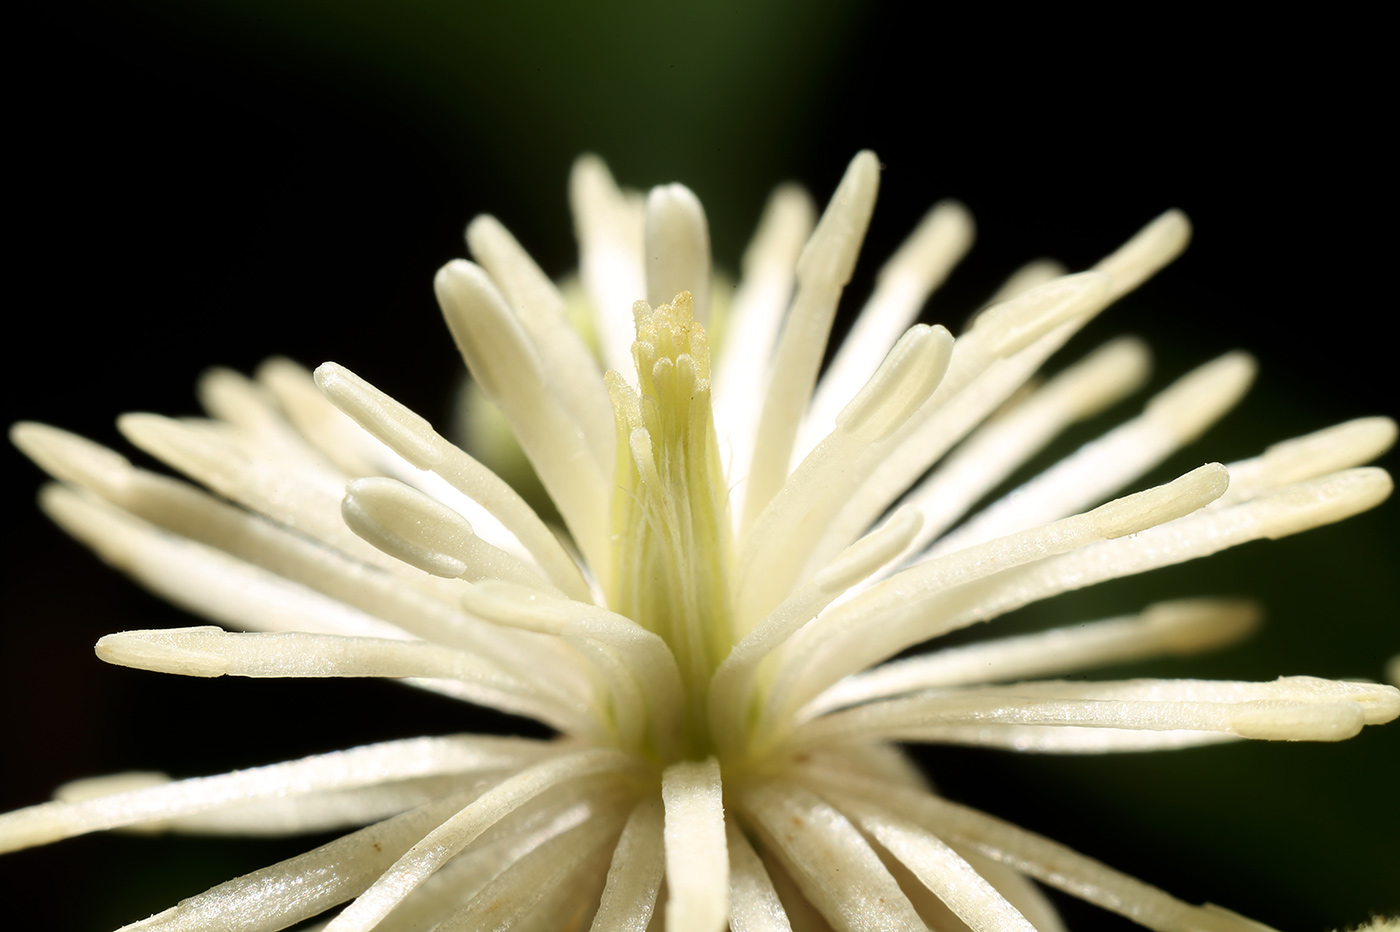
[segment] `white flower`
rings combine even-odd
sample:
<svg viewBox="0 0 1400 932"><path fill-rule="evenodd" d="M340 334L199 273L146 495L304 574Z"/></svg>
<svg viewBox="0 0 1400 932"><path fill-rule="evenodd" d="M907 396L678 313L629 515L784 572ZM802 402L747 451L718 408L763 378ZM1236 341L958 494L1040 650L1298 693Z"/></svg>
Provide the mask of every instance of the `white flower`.
<svg viewBox="0 0 1400 932"><path fill-rule="evenodd" d="M137 824L218 833L363 829L192 898L129 929L280 929L349 902L327 929L711 929L946 929L954 916L976 931L1062 928L1030 877L1162 930L1259 929L1225 909L1187 905L1048 840L933 795L890 742L921 741L1064 753L1158 750L1246 738L1335 741L1400 714L1395 687L1290 676L1270 683L1042 679L1115 661L1216 647L1248 632L1256 615L1249 604L1204 598L1149 606L1134 615L887 661L911 646L1062 592L1339 520L1380 503L1392 486L1383 470L1361 467L1395 440L1392 421L1365 418L1275 446L1253 460L1202 466L1167 484L1103 503L1205 429L1246 390L1254 364L1240 353L1209 362L1148 402L1142 413L969 519L966 512L1062 430L1140 387L1149 361L1140 343L1116 340L1039 385L1031 377L1088 320L1178 254L1189 236L1185 217L1168 212L1091 270L1073 276L1030 265L959 338L912 320L970 240L970 222L957 204L938 205L879 275L875 292L830 367L818 378L829 329L873 209L879 171L873 154L858 154L819 222L801 191L781 189L770 202L726 315L717 313L704 212L685 187L658 187L644 201L619 190L597 160L580 160L572 184L585 286L605 376L581 334L566 323L564 298L494 218L476 219L467 240L479 264L452 262L437 276L438 298L481 392L498 405L568 528L560 537L505 482L378 389L333 363L310 375L283 361L266 364L255 383L218 372L203 385L211 422L128 415L119 424L131 441L210 490L135 468L120 455L48 426L18 425L14 441L61 482L43 491L44 508L68 530L158 594L243 634L210 627L115 633L96 646L110 663L195 676L385 676L548 723L563 737L545 741L469 735L408 739L190 781L128 774L69 785L51 802L0 817L0 850ZM727 334L711 356L708 325Z"/></svg>

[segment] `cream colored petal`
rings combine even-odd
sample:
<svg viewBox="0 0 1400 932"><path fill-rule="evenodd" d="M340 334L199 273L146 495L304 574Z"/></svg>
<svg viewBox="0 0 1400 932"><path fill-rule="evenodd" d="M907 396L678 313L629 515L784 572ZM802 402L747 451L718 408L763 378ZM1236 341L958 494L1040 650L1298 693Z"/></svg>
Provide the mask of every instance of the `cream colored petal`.
<svg viewBox="0 0 1400 932"><path fill-rule="evenodd" d="M729 912L729 867L720 766L715 757L702 762L681 761L667 767L662 776L661 792L665 813L664 833L668 895L666 911L666 932L719 932L724 929Z"/></svg>
<svg viewBox="0 0 1400 932"><path fill-rule="evenodd" d="M164 820L267 797L371 785L413 777L518 767L556 751L551 745L542 742L480 736L457 736L394 741L216 776L189 779L75 803L50 802L0 815L0 851L16 850L90 832L155 820Z"/></svg>

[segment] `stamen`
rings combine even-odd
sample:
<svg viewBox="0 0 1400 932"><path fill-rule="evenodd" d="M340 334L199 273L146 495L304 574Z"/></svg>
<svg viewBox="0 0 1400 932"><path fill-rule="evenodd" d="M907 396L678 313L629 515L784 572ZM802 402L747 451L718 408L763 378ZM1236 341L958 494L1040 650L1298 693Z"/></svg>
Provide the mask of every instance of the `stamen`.
<svg viewBox="0 0 1400 932"><path fill-rule="evenodd" d="M691 736L703 746L705 695L712 672L731 645L728 576L731 564L727 497L710 408L709 355L706 333L691 317L690 295L682 293L670 304L653 309L641 301L634 307L637 335L633 350L640 391L635 393L616 375L610 376L619 448L613 515L611 571L600 574L610 608L662 638L676 655L698 729Z"/></svg>

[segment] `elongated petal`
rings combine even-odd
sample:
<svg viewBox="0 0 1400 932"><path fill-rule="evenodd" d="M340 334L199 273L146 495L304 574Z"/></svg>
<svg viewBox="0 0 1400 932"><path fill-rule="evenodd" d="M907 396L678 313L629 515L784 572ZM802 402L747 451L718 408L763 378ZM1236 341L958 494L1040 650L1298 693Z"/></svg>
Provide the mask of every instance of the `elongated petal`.
<svg viewBox="0 0 1400 932"><path fill-rule="evenodd" d="M711 261L708 225L703 208L694 194L683 185L671 184L653 188L647 198L644 234L647 286L645 300L653 306L669 303L681 292L691 293L694 319L702 325L709 325Z"/></svg>
<svg viewBox="0 0 1400 932"><path fill-rule="evenodd" d="M665 808L665 828L666 876L669 893L666 916L666 932L720 932L725 926L729 911L729 863L725 832L720 765L712 756L704 762L681 761L668 767L662 775L662 797Z"/></svg>
<svg viewBox="0 0 1400 932"><path fill-rule="evenodd" d="M943 328L918 325L904 335L864 387L839 414L834 430L802 463L763 510L744 539L737 602L745 610L738 620L741 627L749 627L755 617L768 612L801 581L799 574L831 516L838 511L861 476L850 464L871 447L900 427L936 390L946 371L953 348L952 336Z"/></svg>
<svg viewBox="0 0 1400 932"><path fill-rule="evenodd" d="M542 578L535 569L512 555L479 539L467 520L434 498L391 478L363 478L349 483L341 507L342 517L354 532L386 553L436 576L469 580L495 579L562 594L557 588Z"/></svg>
<svg viewBox="0 0 1400 932"><path fill-rule="evenodd" d="M804 702L841 677L912 644L998 615L1037 600L1113 578L1130 575L1208 555L1251 540L1281 537L1347 518L1385 501L1393 486L1385 471L1368 467L1349 470L1303 483L1228 508L1208 509L1123 537L1099 542L947 591L929 600L894 609L877 628L882 642L863 634L858 638L811 640L826 658L800 675L806 685L793 691Z"/></svg>
<svg viewBox="0 0 1400 932"><path fill-rule="evenodd" d="M631 381L630 350L634 335L628 309L646 295L646 276L643 263L644 208L640 198L630 197L618 188L603 162L595 156L585 155L575 162L569 181L569 194L580 251L580 273L591 302L605 367L623 374Z"/></svg>
<svg viewBox="0 0 1400 932"><path fill-rule="evenodd" d="M961 646L888 663L839 682L807 706L803 715L810 716L844 706L928 688L1012 680L1089 669L1103 664L1133 661L1165 653L1185 655L1221 647L1249 634L1256 628L1261 614L1254 604L1238 600L1200 599L1157 603L1139 614L1055 629L1040 633Z"/></svg>
<svg viewBox="0 0 1400 932"><path fill-rule="evenodd" d="M185 780L76 803L50 802L0 815L0 851L14 850L89 832L153 820L166 819L265 797L363 786L411 777L518 767L551 752L551 746L541 742L480 736L458 736L395 741L222 775Z"/></svg>
<svg viewBox="0 0 1400 932"><path fill-rule="evenodd" d="M274 932L322 912L359 894L417 840L474 797L474 792L459 792L397 817L348 834L314 850L226 882L143 921L124 927L122 932Z"/></svg>
<svg viewBox="0 0 1400 932"><path fill-rule="evenodd" d="M926 928L895 881L853 825L835 809L807 791L787 783L765 781L741 788L738 802L766 847L775 852L803 893L838 932L861 932L878 922L880 928L902 932L925 932Z"/></svg>
<svg viewBox="0 0 1400 932"><path fill-rule="evenodd" d="M654 794L649 794L636 804L612 854L607 881L592 926L593 932L646 932L654 911L666 864L663 836L663 808L661 799Z"/></svg>
<svg viewBox="0 0 1400 932"><path fill-rule="evenodd" d="M938 287L973 243L973 220L963 204L949 200L933 206L906 240L877 273L875 291L867 301L816 388L801 429L794 457L798 462L835 426L837 413L875 371L901 332L913 323L930 293Z"/></svg>
<svg viewBox="0 0 1400 932"><path fill-rule="evenodd" d="M494 516L531 553L552 582L574 598L586 598L590 592L576 565L540 518L509 485L436 432L428 422L343 367L328 363L315 370L318 387L344 412L415 467L433 473Z"/></svg>
<svg viewBox="0 0 1400 932"><path fill-rule="evenodd" d="M577 429L582 432L604 475L610 475L614 453L612 438L612 411L601 382L598 366L579 333L568 323L559 291L504 226L492 216L479 216L467 227L466 238L475 259L493 278L525 328Z"/></svg>
<svg viewBox="0 0 1400 932"><path fill-rule="evenodd" d="M876 805L888 807L950 842L963 844L1001 863L1012 866L1042 882L1124 916L1157 932L1261 932L1265 927L1217 909L1192 906L1175 899L1157 889L1119 873L1064 846L971 809L954 804L927 793L920 793L859 777L830 777L809 769L806 778L814 785L848 792Z"/></svg>
<svg viewBox="0 0 1400 932"><path fill-rule="evenodd" d="M329 928L337 932L368 932L405 897L450 859L503 817L540 794L563 782L610 770L625 774L635 769L635 760L620 752L601 748L566 754L530 767L499 784L435 829L402 856L332 922Z"/></svg>
<svg viewBox="0 0 1400 932"><path fill-rule="evenodd" d="M1147 377L1151 358L1141 341L1125 338L1110 342L1055 377L1023 401L989 421L947 457L945 461L906 497L905 503L919 509L926 522L910 549L919 550L946 530L974 504L1072 422L1091 417L1137 388Z"/></svg>
<svg viewBox="0 0 1400 932"><path fill-rule="evenodd" d="M796 432L814 385L839 297L850 276L872 212L879 178L879 164L873 153L866 151L854 158L797 263L798 288L779 340L748 477L745 502L746 524L755 519L786 478Z"/></svg>
<svg viewBox="0 0 1400 932"><path fill-rule="evenodd" d="M741 264L742 277L732 300L727 330L735 338L723 340L715 357L713 385L714 419L730 475L738 475L736 464L750 464L761 410L752 400L765 395L772 355L796 279L795 268L801 248L812 232L816 211L807 192L793 186L781 186L771 196ZM743 485L731 490L731 503L736 522L742 514Z"/></svg>
<svg viewBox="0 0 1400 932"><path fill-rule="evenodd" d="M833 800L845 815L852 818L903 864L974 932L1037 932L1031 924L989 883L966 861L935 835L884 810L856 798L838 797Z"/></svg>
<svg viewBox="0 0 1400 932"><path fill-rule="evenodd" d="M440 270L434 285L453 336L481 390L502 409L515 434L585 555L599 563L606 553L608 481L560 397L567 389L550 387L542 362L523 327L482 268L458 259Z"/></svg>
<svg viewBox="0 0 1400 932"><path fill-rule="evenodd" d="M843 675L889 656L917 641L895 644L907 632L900 626L886 623L888 617L926 617L926 607L943 593L1029 563L1044 563L1047 557L1085 547L1096 542L1123 538L1198 510L1224 492L1229 478L1223 466L1209 463L1165 485L1123 497L1084 514L967 549L905 570L827 613L794 637L788 646L764 715L775 722L789 715L820 691L812 671L842 669Z"/></svg>
<svg viewBox="0 0 1400 932"><path fill-rule="evenodd" d="M1233 352L1184 376L1149 402L1143 414L1089 444L982 511L962 527L938 541L930 552L947 553L1077 512L1114 493L1161 462L1168 455L1193 440L1238 401L1252 380L1256 365L1247 355Z"/></svg>
<svg viewBox="0 0 1400 932"><path fill-rule="evenodd" d="M564 917L578 914L580 901L587 902L590 884L579 883L584 877L597 872L605 847L616 839L621 820L616 813L604 811L553 837L541 841L480 890L458 911L436 928L444 932L472 932L485 928L555 929L563 927Z"/></svg>
<svg viewBox="0 0 1400 932"><path fill-rule="evenodd" d="M851 739L922 740L926 729L994 724L1120 728L1141 731L1212 731L1265 740L1341 740L1355 735L1366 724L1388 721L1400 714L1400 694L1393 687L1335 682L1295 676L1270 683L1222 683L1176 680L1100 684L1051 681L959 690L933 690L906 698L874 702L817 719L797 728L791 740L799 746Z"/></svg>
<svg viewBox="0 0 1400 932"><path fill-rule="evenodd" d="M730 863L730 928L735 932L793 932L789 920L772 882L761 861L743 833L732 820L725 824Z"/></svg>

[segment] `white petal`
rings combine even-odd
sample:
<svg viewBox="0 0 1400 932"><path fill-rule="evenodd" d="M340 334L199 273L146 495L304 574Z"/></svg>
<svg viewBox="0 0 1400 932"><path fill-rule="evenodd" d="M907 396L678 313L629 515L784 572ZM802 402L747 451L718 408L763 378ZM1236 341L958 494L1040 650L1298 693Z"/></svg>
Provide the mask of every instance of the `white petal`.
<svg viewBox="0 0 1400 932"><path fill-rule="evenodd" d="M586 557L600 566L607 551L607 507L612 476L604 474L562 399L568 387L550 385L541 359L520 322L483 269L463 260L454 260L438 272L434 288L457 345L483 393L501 408L515 435Z"/></svg>
<svg viewBox="0 0 1400 932"><path fill-rule="evenodd" d="M1228 464L1231 475L1231 487L1213 507L1219 507L1248 500L1275 489L1369 462L1387 451L1395 442L1397 429L1394 421L1383 416L1353 420L1271 445L1261 456Z"/></svg>
<svg viewBox="0 0 1400 932"><path fill-rule="evenodd" d="M801 718L817 715L841 707L928 688L1031 678L1085 670L1106 664L1134 661L1163 654L1186 655L1223 646L1249 634L1257 627L1261 612L1253 603L1223 599L1197 599L1156 603L1139 614L1057 628L1039 633L949 648L892 662L843 679L804 708Z"/></svg>
<svg viewBox="0 0 1400 932"><path fill-rule="evenodd" d="M338 932L368 932L402 900L444 864L504 816L540 794L561 783L601 772L616 771L621 775L636 768L637 760L619 751L599 748L566 754L530 767L497 785L418 842L334 920L329 928Z"/></svg>
<svg viewBox="0 0 1400 932"><path fill-rule="evenodd" d="M926 522L910 549L919 550L946 530L971 507L1071 423L1091 417L1138 388L1147 377L1151 359L1144 344L1130 337L1110 342L1050 380L1031 395L988 421L947 457L934 472L911 491L904 501L922 512Z"/></svg>
<svg viewBox="0 0 1400 932"><path fill-rule="evenodd" d="M1143 414L1091 442L977 514L959 529L937 541L929 551L934 554L948 553L1075 513L1105 499L1162 462L1166 457L1194 439L1237 403L1252 380L1256 366L1247 354L1230 353L1189 373L1149 401Z"/></svg>
<svg viewBox="0 0 1400 932"><path fill-rule="evenodd" d="M725 824L730 863L730 927L733 932L793 932L788 917L766 870L741 829L732 819Z"/></svg>
<svg viewBox="0 0 1400 932"><path fill-rule="evenodd" d="M647 198L644 234L647 286L645 300L654 307L671 303L680 292L691 292L693 318L703 326L709 326L711 261L708 227L703 208L693 192L679 183L653 187Z"/></svg>
<svg viewBox="0 0 1400 932"><path fill-rule="evenodd" d="M792 739L798 746L844 740L924 740L941 729L993 724L1119 728L1141 731L1211 731L1264 740L1340 740L1354 736L1366 724L1384 723L1400 715L1400 692L1393 687L1322 680L1309 677L1286 677L1270 683L1217 682L1186 680L1144 680L1098 683L1043 681L976 688L933 690L906 698L874 702L808 722L794 731Z"/></svg>
<svg viewBox="0 0 1400 932"><path fill-rule="evenodd" d="M124 927L120 932L233 932L275 932L345 902L363 891L411 845L477 794L470 792L453 794L419 809L346 835L311 851L216 886L150 918Z"/></svg>
<svg viewBox="0 0 1400 932"><path fill-rule="evenodd" d="M561 591L543 579L533 567L477 537L468 521L457 512L431 497L395 479L371 477L351 481L341 505L342 517L354 532L386 553L436 576L463 579L474 582L484 579L497 579L562 595Z"/></svg>
<svg viewBox="0 0 1400 932"><path fill-rule="evenodd" d="M578 659L476 620L378 570L175 481L133 469L122 496L128 506L212 543L214 547L168 533L108 504L55 486L45 490L40 502L54 520L117 567L176 604L232 627L400 639L415 635L475 651L511 679L537 682L538 691L575 706L590 687L577 668ZM471 700L536 715L495 693L473 693Z"/></svg>
<svg viewBox="0 0 1400 932"><path fill-rule="evenodd" d="M645 298L646 285L643 261L643 204L618 188L603 162L595 156L585 155L575 162L569 181L569 194L580 251L580 274L591 301L605 367L618 372L635 386L635 369L631 360L631 345L635 337L630 310L634 302Z"/></svg>
<svg viewBox="0 0 1400 932"><path fill-rule="evenodd" d="M865 304L815 390L794 451L794 466L834 428L839 411L875 371L901 332L913 324L930 293L939 286L970 247L973 239L973 219L962 204L947 199L934 206L877 274L874 292Z"/></svg>
<svg viewBox="0 0 1400 932"><path fill-rule="evenodd" d="M376 928L376 932L422 932L431 929L463 909L463 905L519 860L539 849L543 844L603 813L612 819L614 812L623 812L631 795L624 788L596 776L558 787L511 812L482 834L469 848L451 860L400 903ZM577 899L587 895L582 891L573 891Z"/></svg>
<svg viewBox="0 0 1400 932"><path fill-rule="evenodd" d="M1089 272L1058 279L990 309L978 317L971 330L957 340L947 373L934 395L895 433L872 447L853 468L862 476L861 483L825 533L812 559L819 562L843 548L867 528L937 460L1014 395L1054 352L1104 307L1110 288L1106 275Z"/></svg>
<svg viewBox="0 0 1400 932"><path fill-rule="evenodd" d="M334 406L317 388L311 371L285 358L273 357L260 364L255 373L257 381L273 395L286 418L295 428L299 437L345 474L352 476L374 475L384 471L387 457L397 458Z"/></svg>
<svg viewBox="0 0 1400 932"><path fill-rule="evenodd" d="M95 648L99 659L118 665L161 672L203 677L234 676L259 677L386 677L460 680L464 691L474 702L539 719L566 733L598 737L597 723L591 709L582 703L568 703L527 681L509 675L473 653L427 642L343 636L299 632L231 634L213 626L197 627L123 632L102 637Z"/></svg>
<svg viewBox="0 0 1400 932"><path fill-rule="evenodd" d="M952 843L967 846L992 859L1026 873L1040 881L1126 917L1157 932L1260 932L1266 928L1218 909L1192 906L1049 840L976 811L940 799L930 794L912 791L864 778L843 776L828 778L817 770L806 770L806 777L813 785L850 793L875 804L895 809L903 816Z"/></svg>
<svg viewBox="0 0 1400 932"><path fill-rule="evenodd" d="M794 784L769 780L750 784L738 789L738 804L748 817L747 824L757 832L766 847L776 853L800 889L837 932L863 932L873 927L892 932L926 932L926 927L883 864L853 825L827 803Z"/></svg>
<svg viewBox="0 0 1400 932"><path fill-rule="evenodd" d="M872 212L879 179L879 163L872 152L859 153L849 167L797 263L798 288L780 338L764 403L745 495L745 525L755 518L785 480L796 433L814 386L839 297L852 272Z"/></svg>
<svg viewBox="0 0 1400 932"><path fill-rule="evenodd" d="M729 866L719 762L713 756L704 762L681 761L667 767L662 776L662 796L665 812L665 843L666 879L669 892L666 915L666 932L720 932L725 926L729 911Z"/></svg>
<svg viewBox="0 0 1400 932"><path fill-rule="evenodd" d="M433 430L427 421L343 367L328 362L315 371L316 382L328 398L368 431L417 468L431 472L489 512L528 550L554 584L575 598L589 598L589 589L575 564L546 525L508 484Z"/></svg>
<svg viewBox="0 0 1400 932"><path fill-rule="evenodd" d="M1228 478L1223 465L1208 464L1162 486L1117 499L1090 512L954 553L907 569L831 610L793 637L785 648L764 715L769 724L781 723L834 679L886 658L929 636L917 636L913 629L932 616L928 609L950 590L959 590L980 579L995 579L1013 567L1047 562L1046 558L1107 539L1123 538L1197 510L1224 492ZM891 623L891 619L908 619L910 624Z"/></svg>
<svg viewBox="0 0 1400 932"><path fill-rule="evenodd" d="M770 362L795 282L795 267L801 248L812 232L816 213L809 194L794 186L781 186L771 195L753 239L741 263L742 276L731 303L726 333L714 356L712 386L715 424L729 476L737 476L750 463L761 409L753 400L765 396ZM743 484L731 490L731 508L736 522L742 514Z"/></svg>
<svg viewBox="0 0 1400 932"><path fill-rule="evenodd" d="M591 927L594 932L646 932L654 911L666 864L663 836L663 809L660 797L650 793L635 805L611 858L607 881Z"/></svg>
<svg viewBox="0 0 1400 932"><path fill-rule="evenodd" d="M0 815L0 851L14 850L90 832L148 821L167 819L266 797L372 785L411 777L513 768L552 752L553 746L540 742L479 736L455 736L394 741L226 774L180 781L76 803L50 802Z"/></svg>
<svg viewBox="0 0 1400 932"><path fill-rule="evenodd" d="M611 474L614 454L613 415L596 361L576 329L567 321L559 291L509 232L493 216L477 216L467 228L466 238L475 259L486 269L516 313L541 358L548 376L605 475Z"/></svg>
<svg viewBox="0 0 1400 932"><path fill-rule="evenodd" d="M748 720L754 680L760 663L776 648L848 588L873 573L903 550L918 529L920 519L912 510L902 508L881 526L855 543L827 567L790 595L759 624L743 636L712 675L709 692L709 716L713 739L718 748L738 754L748 738Z"/></svg>
<svg viewBox="0 0 1400 932"><path fill-rule="evenodd" d="M828 798L903 864L974 932L1037 932L1023 916L986 880L965 860L933 834L880 808L853 797L828 794Z"/></svg>
<svg viewBox="0 0 1400 932"><path fill-rule="evenodd" d="M1249 501L1219 509L1206 508L1197 513L1126 538L1103 542L1013 571L955 593L925 616L938 622L926 629L929 637L990 618L1037 600L1105 581L1210 555L1233 546L1264 538L1275 539L1341 520L1376 506L1388 497L1394 484L1383 469L1364 467L1343 471L1271 492Z"/></svg>
<svg viewBox="0 0 1400 932"><path fill-rule="evenodd" d="M598 644L616 652L627 674L634 678L645 697L645 708L656 739L665 747L673 747L686 712L680 674L675 657L666 642L634 621L595 605L553 598L502 583L481 582L464 593L464 603L476 614L501 624Z"/></svg>
<svg viewBox="0 0 1400 932"><path fill-rule="evenodd" d="M836 427L797 468L753 523L743 543L736 600L738 629L748 629L804 580L799 576L824 528L864 476L851 466L869 449L904 423L934 392L947 369L954 340L944 328L916 325L899 340L871 379L839 414Z"/></svg>
<svg viewBox="0 0 1400 932"><path fill-rule="evenodd" d="M435 928L441 932L476 932L483 929L554 930L563 928L567 918L577 916L596 895L592 875L601 877L606 847L616 840L622 814L605 810L583 822L537 844L474 895L467 904Z"/></svg>
<svg viewBox="0 0 1400 932"><path fill-rule="evenodd" d="M1148 224L1119 249L1099 262L1094 268L1110 275L1113 282L1112 301L1135 288L1177 257L1185 248L1191 238L1191 225L1185 214L1178 210L1168 210Z"/></svg>

